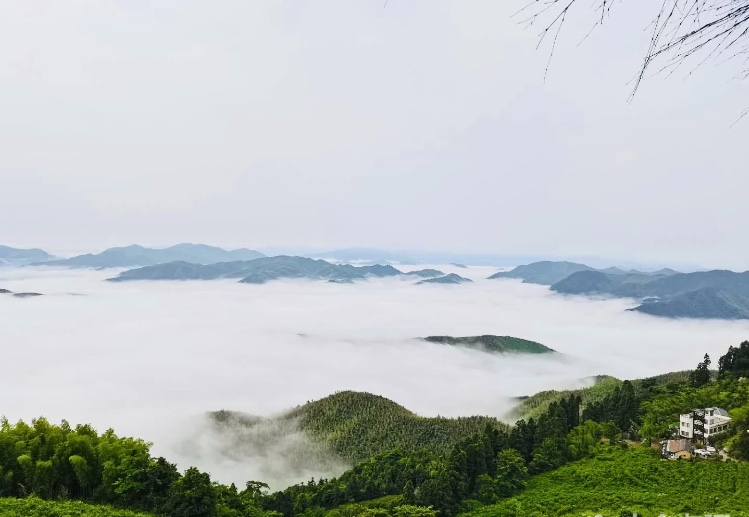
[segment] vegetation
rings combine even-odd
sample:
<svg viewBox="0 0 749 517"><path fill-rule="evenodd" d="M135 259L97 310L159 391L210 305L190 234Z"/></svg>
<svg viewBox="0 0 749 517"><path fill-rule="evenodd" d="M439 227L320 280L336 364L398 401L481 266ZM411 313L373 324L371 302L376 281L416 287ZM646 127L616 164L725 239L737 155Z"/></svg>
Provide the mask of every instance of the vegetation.
<svg viewBox="0 0 749 517"><path fill-rule="evenodd" d="M621 385L622 381L610 376L597 376L593 378L593 385L588 387L574 390L547 390L522 399L516 407L510 412L509 417L516 420L521 419L537 418L547 410L550 404L572 396L579 397L583 406L586 406L591 403L600 400L608 394L612 392L617 386Z"/></svg>
<svg viewBox="0 0 749 517"><path fill-rule="evenodd" d="M457 418L427 418L418 416L387 398L367 393L343 391L317 401L311 402L292 411L285 418L299 419L300 428L329 446L336 454L353 463L396 449L411 452L422 448L438 453L446 453L460 440L479 433L488 425L498 429L507 430L508 426L494 418L480 416Z"/></svg>
<svg viewBox="0 0 749 517"><path fill-rule="evenodd" d="M209 475L190 468L182 476L174 465L162 458L152 458L149 453L150 444L138 439L118 437L111 429L99 435L90 425L79 425L74 428L64 421L59 425L50 424L45 418L39 418L28 424L21 422L13 425L4 419L0 424L0 497L23 497L32 495L44 499L75 499L174 517L240 517L246 515L259 516L263 513L255 504L256 488L249 486L241 493L233 486L227 487L212 482ZM28 515L37 508L45 515L57 515L46 511L43 504L31 499L24 503L5 500L4 505L21 509L27 503ZM61 507L60 512L81 510L79 515L86 515L84 506Z"/></svg>
<svg viewBox="0 0 749 517"><path fill-rule="evenodd" d="M110 430L100 435L89 426L53 425L41 418L30 423L0 424L0 497L0 513L7 515L137 515L126 510L168 517L403 517L504 516L640 515L715 514L745 515L749 504L749 464L736 461L704 460L670 462L659 460L660 439L670 437L679 414L698 407L721 406L734 418L731 431L709 439L713 445L727 448L736 460L749 459L749 380L742 376L749 344L743 343L719 359L720 373L714 378L707 355L695 370L635 381L604 379L594 397L572 392L560 397L553 391L534 407L535 414L509 428L488 417L455 419L419 417L385 398L365 393L342 392L299 408L285 416L356 465L338 478L311 480L271 494L263 482L248 481L243 490L213 482L208 474L191 467L182 474L164 458L151 458L147 442L117 436ZM88 506L81 501L109 506Z"/></svg>
<svg viewBox="0 0 749 517"><path fill-rule="evenodd" d="M78 501L46 501L33 496L24 499L6 498L0 498L0 515L7 517L125 517L153 517L153 515L134 511L117 509L110 506L85 503Z"/></svg>
<svg viewBox="0 0 749 517"><path fill-rule="evenodd" d="M724 514L734 516L749 516L749 464L743 463L726 464L716 461L685 462L681 461L661 461L657 453L647 448L630 448L606 447L596 451L593 457L563 466L557 470L531 478L523 492L496 505L488 506L466 513L463 517L513 517L517 516L592 517L599 514L605 517L630 516L634 513L643 517Z"/></svg>
<svg viewBox="0 0 749 517"><path fill-rule="evenodd" d="M749 378L749 341L743 341L739 347L730 346L727 354L720 358L719 365L719 375L723 377L745 378Z"/></svg>
<svg viewBox="0 0 749 517"><path fill-rule="evenodd" d="M511 352L536 354L545 353L554 353L554 350L540 343L510 336L481 335L481 336L456 337L450 336L430 336L423 339L433 343L437 343L468 347L493 352L502 353Z"/></svg>

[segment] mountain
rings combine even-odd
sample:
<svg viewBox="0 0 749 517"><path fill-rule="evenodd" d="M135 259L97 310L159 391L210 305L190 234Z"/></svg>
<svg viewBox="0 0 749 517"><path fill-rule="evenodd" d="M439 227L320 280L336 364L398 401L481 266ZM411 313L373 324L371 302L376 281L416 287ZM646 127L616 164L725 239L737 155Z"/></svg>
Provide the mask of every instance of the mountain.
<svg viewBox="0 0 749 517"><path fill-rule="evenodd" d="M433 418L421 417L385 397L362 392L342 391L316 401L309 402L274 419L295 423L296 428L327 448L341 458L352 464L362 461L372 456L399 448L410 453L422 448L438 452L448 452L457 441L484 431L487 424L499 429L508 429L507 425L492 417L480 416L453 418ZM240 421L247 427L268 424L268 419L246 416L242 419L236 412L220 411L210 414L217 423L232 418L235 422Z"/></svg>
<svg viewBox="0 0 749 517"><path fill-rule="evenodd" d="M469 267L463 264L459 263L452 262L454 263L450 263L450 265L463 269L467 269Z"/></svg>
<svg viewBox="0 0 749 517"><path fill-rule="evenodd" d="M743 296L724 289L708 287L677 295L665 301L654 301L642 304L630 310L657 316L676 318L732 319L749 319L749 299Z"/></svg>
<svg viewBox="0 0 749 517"><path fill-rule="evenodd" d="M317 258L348 263L359 262L374 264L389 264L412 265L418 264L418 261L404 254L377 249L369 248L346 248L323 252L306 254L302 254L311 258Z"/></svg>
<svg viewBox="0 0 749 517"><path fill-rule="evenodd" d="M519 266L510 271L504 272L499 272L489 277L489 279L498 279L505 278L522 279L524 283L547 285L551 285L560 281L572 274L581 271L593 270L594 269L584 264L562 261L541 261Z"/></svg>
<svg viewBox="0 0 749 517"><path fill-rule="evenodd" d="M472 280L458 275L453 273L447 275L435 278L420 281L416 285L427 284L458 284L474 282Z"/></svg>
<svg viewBox="0 0 749 517"><path fill-rule="evenodd" d="M221 262L246 261L265 256L255 250L245 249L227 250L202 244L191 244L185 243L162 249L147 248L139 245L111 248L97 254L84 254L67 259L47 261L40 265L59 266L74 268L115 268L145 266L174 262L183 262L197 264L212 264Z"/></svg>
<svg viewBox="0 0 749 517"><path fill-rule="evenodd" d="M423 269L421 270L413 271L405 273L406 275L415 276L423 278L433 278L443 276L446 274L441 271L434 269Z"/></svg>
<svg viewBox="0 0 749 517"><path fill-rule="evenodd" d="M550 290L564 294L585 294L614 295L621 292L626 292L638 289L640 285L654 281L658 276L642 273L606 273L596 270L586 270L577 272L551 286Z"/></svg>
<svg viewBox="0 0 749 517"><path fill-rule="evenodd" d="M0 265L19 266L39 262L45 262L53 259L55 257L40 249L21 249L0 245Z"/></svg>
<svg viewBox="0 0 749 517"><path fill-rule="evenodd" d="M655 297L663 299L705 288L717 288L739 294L745 297L749 297L749 272L740 273L724 270L713 270L700 272L668 274L656 273L648 274L644 273L619 275L608 275L599 271L578 272L551 286L552 290L566 294L597 294L638 298Z"/></svg>
<svg viewBox="0 0 749 517"><path fill-rule="evenodd" d="M108 280L116 282L136 280L211 280L225 278L238 278L241 283L260 284L279 279L297 279L330 280L341 282L364 279L372 277L392 277L404 274L390 265L356 266L345 264L337 265L325 261L301 257L278 256L276 257L264 257L248 261L229 262L204 265L184 262L175 262L144 267L125 271Z"/></svg>
<svg viewBox="0 0 749 517"><path fill-rule="evenodd" d="M483 335L479 336L458 337L448 336L430 336L423 339L429 342L459 346L486 351L498 353L505 353L509 352L535 354L556 353L555 350L536 342L510 336Z"/></svg>

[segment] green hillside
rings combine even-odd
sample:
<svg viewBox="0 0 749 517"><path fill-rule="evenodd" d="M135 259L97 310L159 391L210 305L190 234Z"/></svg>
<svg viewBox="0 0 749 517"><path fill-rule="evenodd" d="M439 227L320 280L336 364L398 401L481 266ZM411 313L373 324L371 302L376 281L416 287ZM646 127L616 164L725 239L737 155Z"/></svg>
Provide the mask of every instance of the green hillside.
<svg viewBox="0 0 749 517"><path fill-rule="evenodd" d="M524 491L495 505L488 506L463 514L463 517L584 517L592 517L597 514L607 517L631 516L634 512L643 517L696 515L726 514L733 517L749 515L749 463L725 464L719 461L684 462L678 461L662 461L657 453L647 448L630 449L608 448L600 451L594 457L567 464L556 470L531 477Z"/></svg>
<svg viewBox="0 0 749 517"><path fill-rule="evenodd" d="M78 501L47 501L34 497L24 499L6 498L0 498L0 514L4 517L152 517L155 515L118 509L109 506L89 504Z"/></svg>
<svg viewBox="0 0 749 517"><path fill-rule="evenodd" d="M581 397L583 408L589 404L601 401L605 396L611 393L623 382L611 376L601 375L593 378L593 386L572 390L549 390L540 392L521 400L506 417L511 420L535 418L546 411L552 402L557 402L572 395ZM678 372L671 372L644 379L639 379L631 382L637 391L648 386L664 386L670 383L682 383L688 381L689 371L680 371ZM715 377L718 372L712 372L710 376Z"/></svg>
<svg viewBox="0 0 749 517"><path fill-rule="evenodd" d="M386 398L368 393L344 391L296 408L283 418L298 418L301 429L330 446L333 451L348 461L355 463L396 448L408 451L426 448L435 452L447 452L457 441L481 432L489 424L499 429L507 429L508 426L491 417L477 416L454 418L432 417L421 417Z"/></svg>
<svg viewBox="0 0 749 517"><path fill-rule="evenodd" d="M572 396L580 396L583 406L601 400L608 394L614 391L616 387L621 385L622 381L610 376L596 376L593 380L593 385L591 386L574 390L549 390L540 392L521 400L518 404L507 416L510 420L514 420L536 418L546 411L552 402L558 402L563 399Z"/></svg>
<svg viewBox="0 0 749 517"><path fill-rule="evenodd" d="M480 336L454 337L452 336L431 336L424 338L427 341L436 343L467 347L491 352L504 353L510 352L535 354L554 353L554 350L540 343L520 338L509 336L482 335Z"/></svg>

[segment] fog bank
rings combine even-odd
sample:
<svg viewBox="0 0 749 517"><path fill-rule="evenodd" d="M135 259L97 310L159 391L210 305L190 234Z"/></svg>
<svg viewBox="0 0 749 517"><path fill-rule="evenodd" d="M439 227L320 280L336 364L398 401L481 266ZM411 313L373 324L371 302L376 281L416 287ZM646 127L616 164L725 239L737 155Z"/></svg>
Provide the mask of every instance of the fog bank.
<svg viewBox="0 0 749 517"><path fill-rule="evenodd" d="M749 322L671 321L626 311L631 301L567 298L550 293L548 289L511 280L485 281L495 269L437 267L476 279L472 285L414 285L414 280L382 279L353 284L331 284L319 282L275 282L258 286L227 281L107 283L113 272L0 268L0 288L45 293L43 297L25 300L0 295L2 366L0 381L0 413L13 420L44 415L53 421L90 422L101 431L112 426L119 434L136 435L154 443L153 452L178 462L181 469L193 465L210 471L217 480L242 484L249 479L267 481L274 487L339 470L341 465L323 462L315 473L314 446L290 431L264 430L264 434L284 437L270 446L243 449L231 445L236 436L215 434L206 424L204 411L227 409L258 415L271 415L346 388L381 394L424 416L486 414L500 416L510 408L510 398L547 389L579 386L583 377L602 373L628 379L694 367L706 351L716 358L749 335ZM411 339L422 335L510 335L538 341L564 354L562 358L489 354ZM286 460L299 450L310 451L312 461L294 466Z"/></svg>

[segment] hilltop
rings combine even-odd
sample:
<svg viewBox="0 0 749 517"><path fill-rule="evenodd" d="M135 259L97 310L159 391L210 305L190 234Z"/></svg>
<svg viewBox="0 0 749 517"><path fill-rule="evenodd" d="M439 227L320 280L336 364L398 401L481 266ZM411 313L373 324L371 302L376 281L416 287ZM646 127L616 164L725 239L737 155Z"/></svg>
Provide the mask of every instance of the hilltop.
<svg viewBox="0 0 749 517"><path fill-rule="evenodd" d="M676 318L732 319L749 319L749 299L744 296L727 290L714 287L709 287L676 295L664 301L657 300L644 303L630 310L657 316Z"/></svg>
<svg viewBox="0 0 749 517"><path fill-rule="evenodd" d="M749 271L741 273L725 270L716 270L682 273L666 268L651 272L645 272L632 269L626 270L616 267L597 269L579 263L543 261L517 267L511 271L497 273L488 278L520 278L525 283L534 283L548 285L550 290L559 294L630 298L638 300L639 304L631 310L655 316L674 318L749 319Z"/></svg>
<svg viewBox="0 0 749 517"><path fill-rule="evenodd" d="M483 431L487 424L499 429L508 429L507 425L494 418L486 416L477 416L454 418L432 417L421 417L387 398L366 392L342 391L319 400L306 403L276 418L282 421L291 422L301 431L342 459L353 465L368 458L397 448L410 453L422 448L435 452L446 452L459 440ZM222 411L210 413L216 422L230 418L251 428L269 420Z"/></svg>
<svg viewBox="0 0 749 517"><path fill-rule="evenodd" d="M264 257L263 253L248 249L227 250L220 248L203 244L182 243L163 249L149 248L138 245L110 248L98 254L85 254L66 259L47 261L37 265L56 266L74 268L116 268L146 266L174 262L183 262L197 264L213 264L221 262L244 261Z"/></svg>
<svg viewBox="0 0 749 517"><path fill-rule="evenodd" d="M0 265L15 266L19 266L26 265L37 262L45 262L54 259L54 256L43 250L37 248L29 249L23 249L0 245Z"/></svg>
<svg viewBox="0 0 749 517"><path fill-rule="evenodd" d="M303 257L278 256L259 258L247 261L224 262L204 265L185 262L174 262L127 270L108 280L116 282L139 280L196 280L237 279L242 283L253 284L262 284L273 280L288 279L326 280L338 283L342 283L376 277L414 276L424 278L443 274L436 270L422 270L405 273L389 265L354 266L347 264L332 264L323 260Z"/></svg>
<svg viewBox="0 0 749 517"><path fill-rule="evenodd" d="M437 343L458 346L496 353L515 353L538 354L556 353L556 351L540 343L510 336L482 335L480 336L454 337L452 336L430 336L423 338L427 342Z"/></svg>
<svg viewBox="0 0 749 517"><path fill-rule="evenodd" d="M472 280L458 275L456 274L452 273L447 275L420 281L417 285L428 284L453 284L472 283Z"/></svg>
<svg viewBox="0 0 749 517"><path fill-rule="evenodd" d="M520 279L525 283L548 285L553 284L579 271L594 270L589 266L573 262L561 261L541 261L525 265L517 266L513 270L504 272L499 272L489 277L489 279L496 279L505 278Z"/></svg>

